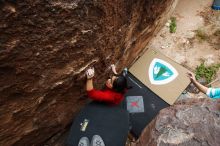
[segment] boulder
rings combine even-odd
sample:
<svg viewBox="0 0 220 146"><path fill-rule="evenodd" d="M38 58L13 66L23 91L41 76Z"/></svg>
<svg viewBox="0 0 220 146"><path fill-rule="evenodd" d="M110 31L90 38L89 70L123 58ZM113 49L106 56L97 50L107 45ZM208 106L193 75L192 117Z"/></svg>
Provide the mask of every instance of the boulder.
<svg viewBox="0 0 220 146"><path fill-rule="evenodd" d="M131 64L135 59L144 49L146 45L153 36L167 20L176 4L178 0L126 0L122 1L116 0L42 0L15 1L7 0L1 0L0 5L0 104L0 145L5 146L14 145L18 146L31 145L42 145L58 133L62 133L71 123L76 113L82 108L86 101L81 99L85 94L85 71L89 66L94 66L96 71L95 84L96 88L101 87L109 72L109 65L114 62L119 70Z"/></svg>
<svg viewBox="0 0 220 146"><path fill-rule="evenodd" d="M213 100L205 98L206 99L189 99L180 101L172 106L162 110L154 120L144 129L142 134L135 145L136 146L219 146L220 142L220 100Z"/></svg>

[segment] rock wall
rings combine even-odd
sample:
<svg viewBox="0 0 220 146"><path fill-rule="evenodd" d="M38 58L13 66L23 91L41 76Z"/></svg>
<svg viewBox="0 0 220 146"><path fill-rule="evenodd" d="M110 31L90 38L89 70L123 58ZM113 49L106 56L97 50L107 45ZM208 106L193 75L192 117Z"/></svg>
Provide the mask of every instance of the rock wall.
<svg viewBox="0 0 220 146"><path fill-rule="evenodd" d="M84 88L85 80L84 72L87 67L94 66L96 70L96 76L95 81L97 88L102 85L109 71L109 65L114 62L120 70L124 67L130 65L141 52L149 40L169 16L176 4L177 0L97 0L29 0L24 1L20 0L0 0L0 96L0 145L8 146L9 145L41 145L55 134L64 130L71 122L77 111L84 105L85 101L79 98L86 94Z"/></svg>
<svg viewBox="0 0 220 146"><path fill-rule="evenodd" d="M184 101L181 101L175 105L168 108L162 110L157 117L157 118L152 121L144 130L141 136L135 145L136 146L219 146L220 142L220 110L220 100L200 99L196 99L190 100L188 99Z"/></svg>

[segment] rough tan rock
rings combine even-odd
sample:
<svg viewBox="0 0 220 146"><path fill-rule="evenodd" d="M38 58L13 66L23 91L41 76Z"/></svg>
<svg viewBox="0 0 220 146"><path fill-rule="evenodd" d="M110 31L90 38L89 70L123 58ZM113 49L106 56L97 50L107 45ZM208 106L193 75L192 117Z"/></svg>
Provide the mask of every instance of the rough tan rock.
<svg viewBox="0 0 220 146"><path fill-rule="evenodd" d="M220 100L200 99L186 99L188 100L178 102L177 104L170 107L162 110L157 117L157 118L152 121L144 130L141 136L137 142L135 146L219 146L220 142Z"/></svg>
<svg viewBox="0 0 220 146"><path fill-rule="evenodd" d="M85 85L84 75L85 69L90 66L94 66L96 70L96 76L95 80L97 88L101 86L108 72L108 67L111 63L115 63L119 69L129 65L140 53L153 35L160 27L169 15L178 0L140 0L136 1L132 0L123 0L125 1L114 0L110 1L106 0L39 0L17 1L17 3L12 3L7 0L1 0L0 3L0 100L0 145L8 146L9 145L41 145L55 134L64 130L71 122L77 111L84 105L85 101L78 98L85 94L84 83Z"/></svg>

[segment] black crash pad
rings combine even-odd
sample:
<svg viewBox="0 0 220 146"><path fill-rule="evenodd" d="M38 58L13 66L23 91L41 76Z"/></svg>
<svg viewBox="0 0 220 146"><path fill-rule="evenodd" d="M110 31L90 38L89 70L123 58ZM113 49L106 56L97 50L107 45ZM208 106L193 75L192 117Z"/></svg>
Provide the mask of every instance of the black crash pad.
<svg viewBox="0 0 220 146"><path fill-rule="evenodd" d="M137 98L138 102L135 104L143 104L144 109L140 109L139 112L135 112L128 114L131 116L129 116L131 127L131 133L137 138L139 137L142 131L146 126L148 124L152 121L153 118L155 118L159 111L164 108L169 106L169 105L153 92L143 84L136 78L130 73L128 71L127 78L129 87L130 86L132 86L132 88L128 90L125 96L127 98L123 101L122 105L126 110L128 105L129 106L130 106L129 99L127 99L133 97L133 99ZM137 105L141 107L143 105ZM142 102L141 100L143 100L143 103Z"/></svg>
<svg viewBox="0 0 220 146"><path fill-rule="evenodd" d="M129 113L124 109L119 106L110 106L103 103L94 102L94 101L85 106L85 107L74 120L66 144L69 146L78 146L79 139L84 136L88 137L90 141L90 143L93 136L94 135L100 135L103 139L106 146L124 146L126 143L128 133L129 129Z"/></svg>

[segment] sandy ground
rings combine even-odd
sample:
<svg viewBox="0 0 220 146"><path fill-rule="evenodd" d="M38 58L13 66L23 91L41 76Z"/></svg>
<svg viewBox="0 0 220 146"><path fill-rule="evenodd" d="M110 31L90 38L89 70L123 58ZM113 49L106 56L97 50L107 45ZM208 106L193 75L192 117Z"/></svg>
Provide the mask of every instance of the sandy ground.
<svg viewBox="0 0 220 146"><path fill-rule="evenodd" d="M207 65L214 63L220 62L220 46L213 46L212 42L205 41L201 42L195 38L195 30L201 29L205 32L211 35L215 30L220 29L220 13L215 13L216 21L210 20L210 23L204 21L208 21L203 17L208 17L202 15L213 15L210 7L213 1L211 0L180 0L177 6L173 15L177 20L177 29L176 33L171 34L169 31L169 27L164 26L154 39L149 43L148 47L158 49L166 55L174 59L177 63L183 64L192 69L195 69L197 65L201 63L200 59L204 59ZM209 16L213 18L215 16Z"/></svg>
<svg viewBox="0 0 220 146"><path fill-rule="evenodd" d="M176 17L176 21L177 27L176 33L169 33L169 27L165 25L156 36L152 39L147 48L151 48L156 49L160 51L180 64L181 64L193 72L199 64L200 65L202 60L204 60L206 65L208 65L220 63L220 36L214 35L215 31L220 30L220 11L215 11L211 9L211 7L213 0L180 0L174 12L172 17ZM204 40L199 39L196 34L196 30L202 30L208 37ZM217 81L212 85L216 87L220 87L220 81ZM220 72L216 75L220 78ZM200 96L199 94L194 96Z"/></svg>

